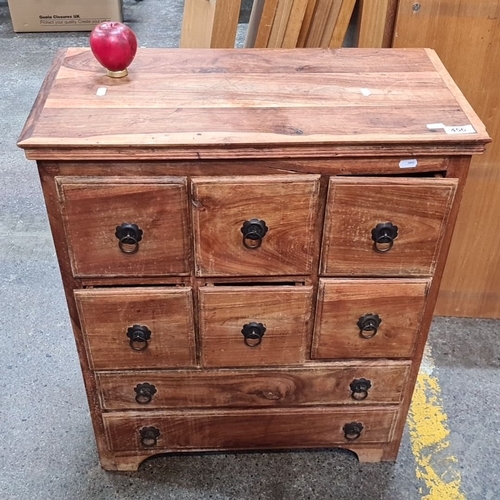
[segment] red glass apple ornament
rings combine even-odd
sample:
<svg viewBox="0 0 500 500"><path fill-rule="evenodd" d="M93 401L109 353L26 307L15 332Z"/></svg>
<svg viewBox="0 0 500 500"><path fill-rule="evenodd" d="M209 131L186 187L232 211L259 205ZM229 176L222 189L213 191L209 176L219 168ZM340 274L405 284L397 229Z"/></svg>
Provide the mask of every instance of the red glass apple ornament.
<svg viewBox="0 0 500 500"><path fill-rule="evenodd" d="M116 78L127 76L128 73L127 68L131 63L136 55L137 47L137 39L135 33L127 26L118 22L104 22L97 25L90 34L90 47L97 61L108 70L107 72L108 76Z"/></svg>

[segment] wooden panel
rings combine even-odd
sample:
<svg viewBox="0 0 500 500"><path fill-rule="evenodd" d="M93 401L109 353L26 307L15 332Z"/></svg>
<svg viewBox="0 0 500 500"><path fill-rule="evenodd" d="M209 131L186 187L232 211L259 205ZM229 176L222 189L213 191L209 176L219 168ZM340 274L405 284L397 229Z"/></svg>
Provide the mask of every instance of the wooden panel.
<svg viewBox="0 0 500 500"><path fill-rule="evenodd" d="M316 0L315 8L313 17L312 17L306 41L304 46L312 48L320 47L323 37L329 14L337 0Z"/></svg>
<svg viewBox="0 0 500 500"><path fill-rule="evenodd" d="M297 43L297 47L303 48L305 46L315 11L318 0L309 0L307 5L298 39Z"/></svg>
<svg viewBox="0 0 500 500"><path fill-rule="evenodd" d="M206 48L210 47L216 4L216 0L209 1L205 0L185 0L184 5L180 46L184 48Z"/></svg>
<svg viewBox="0 0 500 500"><path fill-rule="evenodd" d="M235 40L241 3L241 0L185 0L180 46L186 48L233 48L235 44Z"/></svg>
<svg viewBox="0 0 500 500"><path fill-rule="evenodd" d="M296 48L302 24L309 0L294 0L283 39L281 47L286 48Z"/></svg>
<svg viewBox="0 0 500 500"><path fill-rule="evenodd" d="M233 275L248 276L271 275L302 275L311 273L315 238L315 226L318 214L319 176L312 175L243 177L192 178L195 245L197 276L216 276ZM253 219L263 220L268 229L259 248L247 248L244 244L242 229L245 222ZM246 245L257 245L258 241L246 240Z"/></svg>
<svg viewBox="0 0 500 500"><path fill-rule="evenodd" d="M385 28L390 0L361 0L361 15L358 42L358 47L369 48L371 47L376 48L383 47Z"/></svg>
<svg viewBox="0 0 500 500"><path fill-rule="evenodd" d="M189 263L187 191L185 178L139 177L134 178L58 177L57 182L71 259L73 274L80 277L99 276L147 276L188 273ZM119 246L119 240L116 235L117 227L124 223L135 224L143 231L136 253L124 253ZM133 246L124 246L127 252L132 252Z"/></svg>
<svg viewBox="0 0 500 500"><path fill-rule="evenodd" d="M277 7L276 12L270 34L268 42L268 48L280 48L283 42L284 37L293 4L293 0L280 0Z"/></svg>
<svg viewBox="0 0 500 500"><path fill-rule="evenodd" d="M343 0L340 5L339 11L329 40L325 40L326 46L333 48L337 48L342 47L356 3L356 0Z"/></svg>
<svg viewBox="0 0 500 500"><path fill-rule="evenodd" d="M354 404L358 405L399 403L409 367L408 362L367 362L349 363L345 362L334 366L317 366L313 368L277 370L233 370L177 371L98 373L98 379L104 409L110 410L206 407L222 408L227 407L294 406L305 405ZM157 389L150 402L145 404L136 401L137 394L134 389L140 384L150 383ZM354 381L363 378L369 380L372 385L365 400L354 399L361 396L360 393L353 393L349 385Z"/></svg>
<svg viewBox="0 0 500 500"><path fill-rule="evenodd" d="M277 286L249 287L242 286L222 287L201 287L199 292L201 352L202 365L209 367L253 366L299 364L304 361L306 336L310 319L312 304L312 286L282 287ZM266 329L261 344L253 348L246 345L242 330L244 325L252 322L261 323Z"/></svg>
<svg viewBox="0 0 500 500"><path fill-rule="evenodd" d="M457 183L456 179L425 179L331 178L327 205L322 262L323 273L331 275L392 276L430 275L434 271L444 230L452 203ZM377 225L390 222L399 229L391 250L381 253L375 250L372 231ZM381 249L386 250L387 246L382 244Z"/></svg>
<svg viewBox="0 0 500 500"><path fill-rule="evenodd" d="M500 66L496 63L500 49L500 0L464 0L453 2L434 0L421 0L418 12L412 9L414 2L410 0L400 0L394 42L396 47L431 47L435 49L449 72L486 125L493 140L485 155L473 158L454 236L443 279L435 314L444 315L500 318L500 260L497 255L500 244L500 232L491 229L498 226L498 215L500 211L500 121L496 110L500 101Z"/></svg>
<svg viewBox="0 0 500 500"><path fill-rule="evenodd" d="M426 294L431 280L400 280L390 279L342 280L320 280L320 285L312 352L312 358L332 359L353 358L408 358L412 356L424 308ZM367 314L377 314L381 320L378 330L372 338L363 338L360 334L359 319ZM370 336L374 331L365 333Z"/></svg>
<svg viewBox="0 0 500 500"><path fill-rule="evenodd" d="M234 48L237 30L241 4L241 0L216 0L216 11L214 21L210 47L215 48Z"/></svg>
<svg viewBox="0 0 500 500"><path fill-rule="evenodd" d="M326 17L326 23L321 38L320 47L328 47L339 15L343 0L334 0L328 13Z"/></svg>
<svg viewBox="0 0 500 500"><path fill-rule="evenodd" d="M195 358L192 295L191 288L129 288L74 290L82 330L85 336L91 369L108 370L150 368L186 367L195 365ZM133 350L129 344L130 339L127 335L128 329L134 325L145 326L150 330L151 336L146 348L141 351ZM135 346L141 348L143 344Z"/></svg>
<svg viewBox="0 0 500 500"><path fill-rule="evenodd" d="M150 447L141 446L140 430L145 427L156 427L161 433L154 449L157 453L162 450L195 449L256 449L296 447L300 448L371 443L382 443L390 441L397 408L374 408L367 409L310 409L248 410L217 412L202 411L184 412L113 413L103 414L110 446L115 451L153 451ZM346 440L343 430L344 425L353 421L361 423L364 427L359 438L354 441Z"/></svg>
<svg viewBox="0 0 500 500"><path fill-rule="evenodd" d="M427 151L451 145L456 155L473 146L475 152L489 139L484 129L471 110L463 111L457 104L456 91L449 89L424 50L380 51L349 49L307 51L298 49L274 51L253 49L200 51L176 49L140 49L126 79L109 79L90 52L84 49L69 49L36 122L22 134L19 145L29 149L31 157L36 157L35 149L69 148L62 157L67 159L70 152L78 159L140 156L157 157L175 157L181 148L192 152L190 158L204 158L199 148L219 148L224 144L224 154L239 155L238 147L255 150L256 145L273 149L293 144L293 150L301 146L304 157L322 147L332 148L350 142L349 149L362 146L366 154L383 151L388 154L399 145L424 144ZM429 131L427 123L473 124L477 134L448 135L444 130ZM107 87L106 96L98 96L88 88ZM75 115L86 115L85 123L74 119ZM369 88L371 96L364 96L360 88ZM280 154L289 157L291 152L282 150ZM260 155L268 153L259 148Z"/></svg>
<svg viewBox="0 0 500 500"><path fill-rule="evenodd" d="M264 7L269 4L269 1L263 0L253 0L252 8L248 25L245 41L244 48L254 48L260 27L260 23L263 16Z"/></svg>
<svg viewBox="0 0 500 500"><path fill-rule="evenodd" d="M265 3L262 8L262 13L258 27L258 32L257 30L254 46L256 48L266 48L268 45L269 39L273 25L278 5L278 0L265 0Z"/></svg>
<svg viewBox="0 0 500 500"><path fill-rule="evenodd" d="M196 176L225 176L252 174L262 175L271 174L278 175L307 173L329 175L380 175L387 174L405 176L408 171L399 167L401 160L415 159L419 165L412 170L416 175L425 172L444 172L448 169L449 158L436 156L432 157L407 156L395 157L380 156L375 158L332 158L314 159L250 160L227 160L188 162L183 161L175 162L142 162L138 161L118 162L85 162L85 172L88 176L119 177L135 177L139 171L144 176L172 175L179 176L191 175ZM72 176L77 175L80 171L81 165L77 162L58 162L57 167L57 175Z"/></svg>

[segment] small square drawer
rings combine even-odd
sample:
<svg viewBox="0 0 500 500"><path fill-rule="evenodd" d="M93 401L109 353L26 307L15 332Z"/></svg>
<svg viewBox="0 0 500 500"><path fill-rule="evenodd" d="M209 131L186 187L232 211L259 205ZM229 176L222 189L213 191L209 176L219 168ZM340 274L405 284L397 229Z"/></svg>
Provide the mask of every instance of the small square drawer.
<svg viewBox="0 0 500 500"><path fill-rule="evenodd" d="M457 183L457 179L416 178L412 179L378 178L330 178L322 254L321 272L325 275L392 276L425 276L433 274L447 221L453 201Z"/></svg>
<svg viewBox="0 0 500 500"><path fill-rule="evenodd" d="M224 450L249 448L253 449L310 448L340 445L348 447L352 445L390 443L398 412L398 407L365 407L358 408L247 409L219 411L187 411L120 412L104 413L103 418L110 451L131 451L143 453L179 450Z"/></svg>
<svg viewBox="0 0 500 500"><path fill-rule="evenodd" d="M79 277L150 276L180 275L189 273L189 241L186 178L155 177L131 178L58 177L56 181L58 188L73 274Z"/></svg>
<svg viewBox="0 0 500 500"><path fill-rule="evenodd" d="M100 370L111 370L186 367L195 365L195 348L192 299L192 292L190 288L178 288L157 287L153 288L128 288L76 290L74 293L82 329L88 352L91 369Z"/></svg>
<svg viewBox="0 0 500 500"><path fill-rule="evenodd" d="M412 356L423 313L427 291L431 280L371 279L339 280L320 280L317 306L316 321L313 338L312 359L381 358L408 358Z"/></svg>
<svg viewBox="0 0 500 500"><path fill-rule="evenodd" d="M341 404L345 405L400 404L410 365L410 361L378 361L352 362L348 361L323 366L267 369L202 370L98 372L97 375L103 410L129 410L175 408L287 407Z"/></svg>
<svg viewBox="0 0 500 500"><path fill-rule="evenodd" d="M199 289L201 353L202 364L207 367L225 367L299 364L304 361L306 338L310 320L312 301L312 286L209 286Z"/></svg>
<svg viewBox="0 0 500 500"><path fill-rule="evenodd" d="M319 175L288 175L263 177L253 176L243 177L193 178L193 193L196 271L198 276L253 276L276 275L309 275L312 270L318 209Z"/></svg>

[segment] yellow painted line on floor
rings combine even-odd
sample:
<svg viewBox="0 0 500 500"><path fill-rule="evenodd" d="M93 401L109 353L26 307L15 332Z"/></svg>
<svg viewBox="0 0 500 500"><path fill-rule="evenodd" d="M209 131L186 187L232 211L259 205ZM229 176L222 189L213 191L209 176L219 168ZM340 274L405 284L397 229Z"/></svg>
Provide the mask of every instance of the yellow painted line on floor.
<svg viewBox="0 0 500 500"><path fill-rule="evenodd" d="M447 416L443 408L441 391L438 379L434 373L435 366L431 354L430 347L427 347L417 380L408 419L412 450L415 457L417 468L416 472L417 476L424 484L420 489L422 500L467 500L461 490L461 476L457 466L458 462L457 458L451 454L449 448L450 444L449 437L450 433L447 422Z"/></svg>

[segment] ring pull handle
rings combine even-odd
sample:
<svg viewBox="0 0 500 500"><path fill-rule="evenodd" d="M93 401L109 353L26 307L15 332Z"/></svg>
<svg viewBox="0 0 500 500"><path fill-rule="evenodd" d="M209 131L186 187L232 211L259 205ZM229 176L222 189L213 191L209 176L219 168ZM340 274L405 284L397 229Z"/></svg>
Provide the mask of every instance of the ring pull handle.
<svg viewBox="0 0 500 500"><path fill-rule="evenodd" d="M241 331L244 337L244 341L247 346L252 347L256 347L261 344L263 335L266 331L266 327L262 323L252 322L244 325Z"/></svg>
<svg viewBox="0 0 500 500"><path fill-rule="evenodd" d="M369 313L360 317L357 323L360 331L359 332L360 336L365 339L371 339L376 335L382 321L382 320L378 314Z"/></svg>
<svg viewBox="0 0 500 500"><path fill-rule="evenodd" d="M371 381L363 378L359 378L361 379L356 379L352 381L350 385L351 395L352 399L359 401L364 400L368 397L368 391L372 386Z"/></svg>
<svg viewBox="0 0 500 500"><path fill-rule="evenodd" d="M136 394L135 399L138 404L149 404L152 400L153 396L157 393L157 389L154 385L147 383L138 384L134 389Z"/></svg>
<svg viewBox="0 0 500 500"><path fill-rule="evenodd" d="M147 326L141 325L134 325L128 328L127 332L127 336L130 340L129 339L129 344L132 349L136 351L144 351L148 347L151 336L151 330Z"/></svg>
<svg viewBox="0 0 500 500"><path fill-rule="evenodd" d="M376 252L381 253L385 253L391 250L398 235L398 227L391 222L386 222L377 224L375 228L373 228L371 232L372 238L374 242L373 247Z"/></svg>
<svg viewBox="0 0 500 500"><path fill-rule="evenodd" d="M139 432L141 440L140 441L142 446L150 448L156 446L161 433L159 429L155 427L142 427Z"/></svg>
<svg viewBox="0 0 500 500"><path fill-rule="evenodd" d="M268 228L264 220L256 219L249 219L251 220L246 220L241 228L241 231L243 235L243 244L245 248L252 249L256 249L260 247L262 243L262 241L268 230Z"/></svg>
<svg viewBox="0 0 500 500"><path fill-rule="evenodd" d="M361 422L349 422L351 423L346 423L343 428L344 435L345 437L348 441L352 441L356 440L360 437L364 427Z"/></svg>
<svg viewBox="0 0 500 500"><path fill-rule="evenodd" d="M136 224L132 223L122 223L121 225L116 227L115 235L119 241L119 249L124 253L128 254L132 254L136 253L139 249L139 242L142 240L143 232Z"/></svg>

